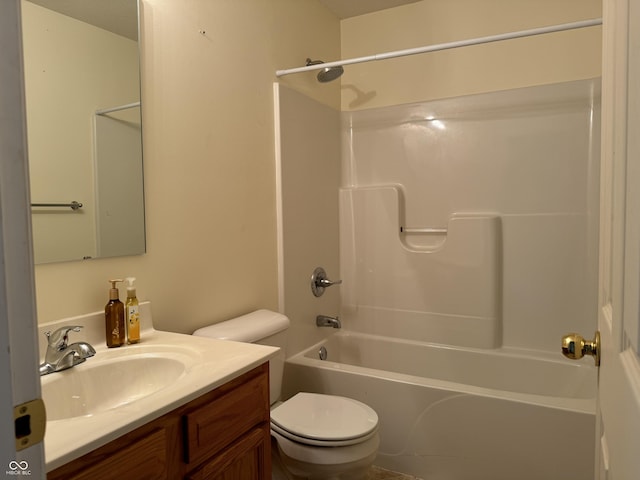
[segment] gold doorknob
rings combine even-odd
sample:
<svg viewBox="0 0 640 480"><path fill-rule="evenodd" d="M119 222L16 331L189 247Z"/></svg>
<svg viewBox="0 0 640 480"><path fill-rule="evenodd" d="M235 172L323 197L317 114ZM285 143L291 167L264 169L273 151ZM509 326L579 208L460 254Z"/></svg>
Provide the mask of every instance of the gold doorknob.
<svg viewBox="0 0 640 480"><path fill-rule="evenodd" d="M576 333L567 334L562 339L562 354L568 358L576 360L581 358L585 355L593 355L596 367L600 365L600 335L597 330L592 341L585 340L582 336Z"/></svg>

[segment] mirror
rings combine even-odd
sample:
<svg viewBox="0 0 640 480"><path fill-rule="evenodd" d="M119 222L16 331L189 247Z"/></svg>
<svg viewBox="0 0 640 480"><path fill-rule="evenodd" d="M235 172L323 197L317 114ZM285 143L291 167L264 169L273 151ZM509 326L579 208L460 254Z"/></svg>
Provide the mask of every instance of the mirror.
<svg viewBox="0 0 640 480"><path fill-rule="evenodd" d="M142 254L145 250L138 33L138 0L22 0L24 65L34 256L36 264L94 258Z"/></svg>

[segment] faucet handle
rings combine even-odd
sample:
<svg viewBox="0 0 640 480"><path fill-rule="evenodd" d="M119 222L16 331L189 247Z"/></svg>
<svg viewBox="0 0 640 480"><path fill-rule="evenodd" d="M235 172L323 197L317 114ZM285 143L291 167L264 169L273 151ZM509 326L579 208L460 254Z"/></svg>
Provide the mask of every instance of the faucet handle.
<svg viewBox="0 0 640 480"><path fill-rule="evenodd" d="M333 285L338 285L342 283L342 280L333 281L328 279L326 272L322 267L317 267L314 271L311 277L311 289L314 296L319 297L324 293L324 289L329 287Z"/></svg>
<svg viewBox="0 0 640 480"><path fill-rule="evenodd" d="M80 326L67 326L56 329L53 333L49 331L45 332L45 336L47 337L49 346L57 349L58 350L62 350L67 347L68 337L68 333L71 331L78 332L84 327Z"/></svg>

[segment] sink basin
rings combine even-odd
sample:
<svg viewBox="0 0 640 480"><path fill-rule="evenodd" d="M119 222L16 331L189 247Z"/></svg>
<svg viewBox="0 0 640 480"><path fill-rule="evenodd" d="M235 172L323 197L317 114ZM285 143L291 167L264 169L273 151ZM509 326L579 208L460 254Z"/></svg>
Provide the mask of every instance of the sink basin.
<svg viewBox="0 0 640 480"><path fill-rule="evenodd" d="M72 368L42 377L42 393L46 408L47 422L85 416L93 416L134 402L140 399L148 397L174 383L185 374L189 366L189 356L172 354L143 353L119 355L109 351L104 353L102 359L100 353L83 363Z"/></svg>

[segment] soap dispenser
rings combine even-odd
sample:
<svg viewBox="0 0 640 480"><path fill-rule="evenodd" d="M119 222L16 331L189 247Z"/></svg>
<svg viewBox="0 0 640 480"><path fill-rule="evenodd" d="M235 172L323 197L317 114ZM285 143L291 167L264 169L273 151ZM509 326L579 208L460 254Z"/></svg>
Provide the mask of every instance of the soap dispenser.
<svg viewBox="0 0 640 480"><path fill-rule="evenodd" d="M109 294L109 301L105 307L106 344L108 348L119 347L125 343L125 320L124 305L119 299L119 291L117 287L117 283L122 281L122 279L109 280L111 287Z"/></svg>
<svg viewBox="0 0 640 480"><path fill-rule="evenodd" d="M140 342L139 303L136 294L136 290L134 285L135 277L128 277L124 280L127 282L127 298L125 304L125 311L127 335L127 340L129 344L134 344Z"/></svg>

